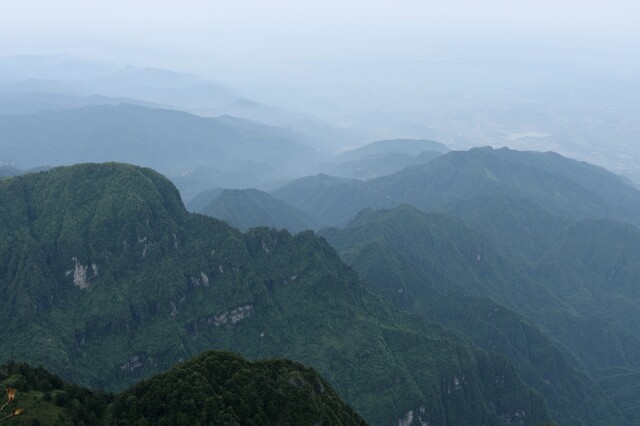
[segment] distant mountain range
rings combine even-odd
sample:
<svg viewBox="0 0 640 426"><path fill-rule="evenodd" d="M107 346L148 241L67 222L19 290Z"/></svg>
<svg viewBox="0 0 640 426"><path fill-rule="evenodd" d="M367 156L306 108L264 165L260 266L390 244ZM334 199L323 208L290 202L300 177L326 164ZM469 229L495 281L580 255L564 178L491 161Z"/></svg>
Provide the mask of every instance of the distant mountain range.
<svg viewBox="0 0 640 426"><path fill-rule="evenodd" d="M44 165L53 166L83 162L122 161L153 167L180 178L177 182L186 184L182 187L187 197L209 187L223 185L228 182L214 180L223 173L240 173L244 170L260 170L261 180L276 179L280 176L299 176L319 161L319 154L303 142L304 137L284 130L229 117L204 118L177 111L121 104L113 106L92 106L70 110L44 112L20 116L0 116L0 162L13 163L22 169ZM218 170L213 179L202 182L187 181L184 177L203 167Z"/></svg>
<svg viewBox="0 0 640 426"><path fill-rule="evenodd" d="M376 208L409 203L421 209L445 209L459 201L471 199L481 195L500 195L528 198L551 213L574 218L609 218L639 224L640 192L621 178L599 167L566 158L553 153L520 152L507 149L477 148L467 151L454 151L441 156L425 164L411 167L391 175L372 179L364 183L346 180L340 180L322 175L295 180L272 192L277 197L304 211L323 225L344 224L354 217L355 213L364 208L372 207ZM344 208L345 196L350 200L348 209ZM329 180L332 187L331 191L326 191Z"/></svg>
<svg viewBox="0 0 640 426"><path fill-rule="evenodd" d="M82 64L70 62L60 63L62 68L60 77L51 72L52 68L50 64L42 68L49 72L34 73L30 76L28 71L24 71L26 64L18 64L10 58L0 58L0 63L9 62L8 66L14 66L22 71L22 76L12 75L0 76L0 92L16 95L34 93L46 93L52 95L63 95L80 97L101 96L113 98L132 98L142 102L166 105L172 105L182 108L211 107L222 107L241 97L238 93L222 84L206 81L195 76L166 70L131 66L117 69L107 66L83 64L94 68L87 72L86 68L81 70ZM30 62L46 62L47 58L32 58ZM77 74L77 78L69 79L66 75Z"/></svg>
<svg viewBox="0 0 640 426"><path fill-rule="evenodd" d="M45 56L24 55L0 57L0 115L21 115L47 111L58 111L88 106L117 105L121 103L183 111L203 117L231 116L305 135L308 143L315 149L326 155L331 155L341 146L362 143L365 138L347 129L327 123L315 116L271 105L251 99L248 95L225 84L189 74L161 69L140 67L130 65L124 67L89 61L68 55L51 55Z"/></svg>
<svg viewBox="0 0 640 426"><path fill-rule="evenodd" d="M377 156L382 156L387 154L402 153L414 156L426 151L437 152L443 154L449 151L447 147L441 143L429 140L413 139L394 139L390 140L382 140L373 142L355 149L343 152L331 160L338 163L350 161L358 161L368 157Z"/></svg>
<svg viewBox="0 0 640 426"><path fill-rule="evenodd" d="M397 139L376 141L352 150L343 152L330 160L320 165L322 172L334 176L368 179L391 174L410 166L426 163L448 151L447 147L437 142L427 140L411 139Z"/></svg>

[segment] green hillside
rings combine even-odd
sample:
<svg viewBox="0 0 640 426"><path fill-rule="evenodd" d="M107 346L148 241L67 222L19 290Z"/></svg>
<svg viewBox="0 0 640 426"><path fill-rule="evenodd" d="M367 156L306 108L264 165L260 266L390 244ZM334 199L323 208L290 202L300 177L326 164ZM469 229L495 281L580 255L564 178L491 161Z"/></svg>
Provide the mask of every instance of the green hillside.
<svg viewBox="0 0 640 426"><path fill-rule="evenodd" d="M424 151L417 155L413 155L401 152L395 152L368 156L354 161L345 161L337 163L327 162L321 164L320 169L323 173L333 176L353 178L364 180L387 175L397 172L409 166L414 166L420 164L424 164L442 155L442 153L434 151Z"/></svg>
<svg viewBox="0 0 640 426"><path fill-rule="evenodd" d="M574 333L566 337L573 338L588 368L593 371L615 367L632 367L640 365L640 335L638 331L638 308L639 304L637 278L640 274L636 261L640 247L640 231L631 225L605 220L589 220L575 221L556 217L524 200L494 197L489 199L480 198L461 203L452 209L463 217L470 225L488 238L498 242L504 253L508 253L513 262L530 277L551 291L566 304L591 322L590 332ZM586 337L582 343L577 339L581 336ZM615 336L610 334L610 330L615 330ZM598 336L592 340L587 338Z"/></svg>
<svg viewBox="0 0 640 426"><path fill-rule="evenodd" d="M119 390L169 368L179 361L211 349L231 350L249 358L289 358L317 369L346 401L372 424L387 424L410 418L436 425L501 424L518 421L527 425L551 419L541 395L524 385L506 358L479 349L445 328L406 313L365 288L354 271L341 262L333 248L309 231L297 235L258 227L244 235L218 220L186 212L173 185L153 170L107 162L66 167L0 181L0 291L7 296L0 310L1 332L0 360L16 359L44 366L70 380L102 389Z"/></svg>
<svg viewBox="0 0 640 426"><path fill-rule="evenodd" d="M392 197L422 209L444 208L452 203L482 195L498 195L528 198L544 209L557 215L575 218L610 218L639 223L637 213L640 209L640 192L628 185L620 178L601 168L560 156L554 153L520 152L507 149L476 148L468 151L452 152L424 165L408 169L391 176L368 181L367 190Z"/></svg>
<svg viewBox="0 0 640 426"><path fill-rule="evenodd" d="M8 408L22 408L21 414L9 420L8 424L25 425L114 425L119 424L154 425L193 425L198 424L227 425L307 424L346 425L365 425L364 420L342 402L330 385L313 370L300 364L285 360L268 360L251 363L233 353L210 351L175 366L167 372L137 384L117 395L106 394L66 383L59 377L41 368L33 368L25 364L8 363L0 367L0 384L16 389L16 397Z"/></svg>
<svg viewBox="0 0 640 426"><path fill-rule="evenodd" d="M379 177L357 184L351 181L335 179L331 180L331 191L326 191L328 178L304 178L296 180L273 192L275 196L305 211L325 226L338 226L346 224L360 210L371 207L375 208L390 207L404 203L408 203L422 210L447 209L454 204L481 196L503 196L528 199L550 213L575 219L594 218L606 218L640 224L640 191L629 185L621 178L601 168L566 158L554 153L520 152L507 149L475 148L468 151L454 151L438 157L425 164L409 167L392 175ZM351 199L348 210L344 206L343 194L348 194Z"/></svg>
<svg viewBox="0 0 640 426"><path fill-rule="evenodd" d="M191 210L222 220L239 229L245 231L252 227L265 226L281 229L287 229L291 232L299 232L303 230L316 228L314 221L305 213L281 200L275 198L265 192L254 189L236 190L226 189L218 194L208 191L195 199L193 205L197 208L204 205L204 207ZM212 195L207 204L205 200L207 194Z"/></svg>
<svg viewBox="0 0 640 426"><path fill-rule="evenodd" d="M16 390L15 398L0 415L0 419L18 408L23 410L21 414L6 420L2 424L27 426L50 425L94 425L103 424L108 406L114 400L112 395L64 382L59 376L52 374L41 367L34 368L26 364L10 362L0 365L0 385L3 389L10 387ZM6 401L3 392L1 403Z"/></svg>
<svg viewBox="0 0 640 426"><path fill-rule="evenodd" d="M286 202L301 210L310 216L321 226L340 225L345 224L363 208L368 207L387 207L393 205L393 200L389 200L378 194L367 191L365 187L365 183L357 179L342 178L319 174L319 175L306 177L295 180L271 192L273 196Z"/></svg>
<svg viewBox="0 0 640 426"><path fill-rule="evenodd" d="M423 213L410 206L403 206L395 209L378 211L368 210L362 212L344 230L328 229L322 233L338 250L345 261L359 272L361 276L409 310L457 329L482 347L508 356L524 380L544 396L555 419L561 424L626 424L620 412L588 376L577 371L571 364L582 365L574 358L591 360L600 353L608 353L611 358L619 349L607 347L610 338L597 342L598 330L590 330L593 320L585 313L581 314L551 291L523 274L515 264L488 241L468 228L458 219L441 214ZM514 310L534 319L535 323L517 314ZM608 329L611 334L616 327L609 324ZM537 324L554 338L547 337ZM612 335L621 341L623 335ZM608 364L602 359L600 368ZM499 301L501 305L487 298Z"/></svg>
<svg viewBox="0 0 640 426"><path fill-rule="evenodd" d="M142 382L119 394L110 408L111 422L117 424L179 425L207 424L218 425L315 425L365 425L364 420L342 402L330 385L320 377L317 372L300 364L285 360L260 361L252 363L232 353L220 352L207 352L195 358L177 365L167 372Z"/></svg>

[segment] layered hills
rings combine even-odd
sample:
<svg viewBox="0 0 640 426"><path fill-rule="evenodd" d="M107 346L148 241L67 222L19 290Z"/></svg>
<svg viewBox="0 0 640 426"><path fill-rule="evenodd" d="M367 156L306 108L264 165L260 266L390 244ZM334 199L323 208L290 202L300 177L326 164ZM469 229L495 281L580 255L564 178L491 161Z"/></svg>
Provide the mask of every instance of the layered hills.
<svg viewBox="0 0 640 426"><path fill-rule="evenodd" d="M316 368L344 400L373 424L424 422L431 424L532 424L551 420L542 396L523 383L507 358L479 349L459 335L418 316L412 316L369 290L326 242L309 231L293 236L286 231L256 228L244 234L215 219L186 212L174 185L153 170L113 163L63 167L0 181L0 288L7 302L1 306L0 359L14 359L43 365L69 380L107 390L119 390L173 366L176 362L214 348L235 351L251 359L285 357Z"/></svg>
<svg viewBox="0 0 640 426"><path fill-rule="evenodd" d="M259 170L261 179L268 180L281 176L299 176L318 160L318 152L304 144L304 136L293 132L231 117L205 118L172 110L122 104L95 106L59 111L46 111L20 116L0 116L0 162L12 162L22 169L46 165L53 166L96 161L122 161L152 167L172 176L185 177L203 167L216 170L215 179L235 171L239 173L252 169ZM196 184L181 178L182 189L187 191L186 196L191 197L201 190L225 184L213 179Z"/></svg>
<svg viewBox="0 0 640 426"><path fill-rule="evenodd" d="M412 139L393 139L376 141L355 149L343 152L321 165L322 172L334 176L367 179L390 174L401 170L408 166L427 163L433 159L447 152L448 148L442 144L430 140Z"/></svg>
<svg viewBox="0 0 640 426"><path fill-rule="evenodd" d="M220 219L241 230L245 231L252 227L265 226L288 230L295 233L303 230L316 228L314 221L305 213L281 200L275 198L266 192L255 189L234 190L230 189L205 191L192 200L188 206L191 211L203 214Z"/></svg>
<svg viewBox="0 0 640 426"><path fill-rule="evenodd" d="M389 207L398 203L394 198L387 198L378 193L369 191L366 183L358 179L334 177L324 174L297 179L271 192L273 196L286 202L301 210L313 218L320 226L339 225L344 225L362 209L369 207Z"/></svg>
<svg viewBox="0 0 640 426"><path fill-rule="evenodd" d="M453 328L486 349L504 354L516 367L520 376L545 397L554 418L562 424L635 424L638 420L632 379L638 372L640 349L636 261L640 239L637 228L640 192L621 178L601 168L550 153L523 152L501 149L482 148L444 154L428 163L368 181L319 175L298 179L271 193L304 211L322 225L335 224L345 227L322 230L322 234L337 248L343 260L386 297L410 311ZM422 213L434 209L441 213Z"/></svg>
<svg viewBox="0 0 640 426"><path fill-rule="evenodd" d="M619 410L597 386L595 380L577 369L582 365L577 358L589 364L589 371L611 365L608 358L627 354L624 350L609 346L613 338L619 345L628 337L613 324L602 321L601 330L593 329L593 319L585 310L580 310L554 291L553 286L546 286L522 272L514 261L501 253L499 248L456 218L442 214L424 213L410 206L403 206L390 210L365 210L345 228L324 230L323 234L338 250L345 261L356 269L361 276L410 311L455 328L486 349L505 354L516 366L521 377L544 395L555 419L561 424L624 424L624 418Z"/></svg>
<svg viewBox="0 0 640 426"><path fill-rule="evenodd" d="M453 151L434 159L428 163L408 168L388 176L384 176L355 184L351 181L332 179L332 192L326 191L328 178L324 176L301 178L273 191L273 195L293 205L311 215L323 225L343 225L355 216L355 212L368 207L380 208L407 203L424 210L445 209L458 202L482 196L503 196L527 198L550 213L575 219L592 218L606 218L639 224L640 192L621 178L599 167L560 156L554 153L520 152L507 149L477 148L467 151ZM343 193L348 193L352 201L347 211L342 207L344 200ZM324 211L337 212L328 216Z"/></svg>

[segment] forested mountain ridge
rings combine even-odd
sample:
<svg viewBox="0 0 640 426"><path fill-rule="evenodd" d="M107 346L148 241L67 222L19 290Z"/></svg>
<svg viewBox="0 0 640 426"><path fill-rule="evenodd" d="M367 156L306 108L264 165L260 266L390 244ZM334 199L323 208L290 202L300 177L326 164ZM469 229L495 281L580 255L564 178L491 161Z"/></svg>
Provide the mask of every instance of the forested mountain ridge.
<svg viewBox="0 0 640 426"><path fill-rule="evenodd" d="M328 178L320 179L320 176L295 180L272 192L277 197L308 213L325 226L340 226L345 224L364 208L382 208L408 203L422 210L442 210L460 202L482 196L502 196L526 198L551 213L576 219L593 218L606 218L640 225L640 191L629 185L621 178L599 167L567 158L554 153L522 152L505 148L497 149L486 147L471 149L467 151L452 151L436 158L425 164L407 168L391 175L379 177L365 182L332 179L333 192L325 191ZM347 211L343 206L343 197L335 194L349 193L352 200ZM332 215L325 214L326 211L334 211Z"/></svg>
<svg viewBox="0 0 640 426"><path fill-rule="evenodd" d="M610 218L638 223L636 211L640 211L640 192L615 175L599 167L567 158L551 152L547 153L515 151L507 148L495 149L486 147L448 153L423 166L419 166L368 182L368 190L394 197L422 209L442 208L460 200L474 198L481 195L497 195L526 197L550 212L562 216L577 218Z"/></svg>
<svg viewBox="0 0 640 426"><path fill-rule="evenodd" d="M60 378L41 368L33 368L25 364L8 363L0 367L0 384L16 390L16 396L10 406L22 408L22 414L11 419L12 425L62 425L66 424L111 425L131 424L186 425L202 424L233 425L298 424L365 425L365 421L339 399L334 390L314 370L288 360L265 360L252 363L235 354L217 351L209 351L173 367L168 371L137 384L117 395L107 394L66 383Z"/></svg>
<svg viewBox="0 0 640 426"><path fill-rule="evenodd" d="M389 424L408 417L435 425L521 422L528 425L550 420L543 397L523 384L506 358L480 350L454 333L418 317L411 316L365 288L354 271L342 263L332 247L309 231L293 236L287 232L257 228L244 235L215 219L187 213L174 186L153 170L113 163L63 167L0 181L0 288L7 297L0 314L5 327L0 331L2 359L18 359L45 366L77 382L115 391L172 366L175 362L213 348L237 351L248 358L286 357L316 368L348 403L373 424Z"/></svg>
<svg viewBox="0 0 640 426"><path fill-rule="evenodd" d="M334 176L368 179L393 173L403 169L408 166L426 163L448 151L447 147L440 143L428 140L414 139L395 139L393 140L379 140L351 150L340 153L328 161L320 165L320 170L324 173Z"/></svg>
<svg viewBox="0 0 640 426"><path fill-rule="evenodd" d="M637 421L634 417L624 418L595 382L608 374L599 370L616 367L635 368L640 351L637 334L633 332L633 308L635 288L628 279L634 275L635 263L625 256L633 256L637 231L633 226L612 222L587 220L577 222L539 213L538 208L526 201L491 198L462 203L457 210L465 214L472 228L459 219L440 213L424 213L408 205L388 210L364 210L344 229L326 229L321 232L359 274L409 310L458 329L481 346L507 355L518 369L520 375L545 396L554 417L562 424L624 424ZM605 294L602 286L610 276L600 274L612 269L611 264L621 264L619 284ZM586 253L597 253L591 241L581 241L586 236L603 244L599 249L610 253L585 258ZM632 399L625 396L619 403L629 404ZM599 234L598 229L606 230L607 236ZM634 416L632 412L625 409L625 415ZM528 237L529 232L538 233L535 237ZM510 240L511 246L499 242ZM584 230L574 235L576 228Z"/></svg>
<svg viewBox="0 0 640 426"><path fill-rule="evenodd" d="M310 176L297 179L271 192L274 197L283 200L308 214L321 226L344 225L363 208L370 207L378 208L391 206L397 203L395 199L383 197L379 194L366 190L366 184L358 179L334 177L324 174L319 174L315 176Z"/></svg>
<svg viewBox="0 0 640 426"><path fill-rule="evenodd" d="M289 360L268 360L249 362L232 353L210 351L172 367L169 371L137 384L117 396L110 410L111 421L118 424L127 424L146 421L150 424L184 425L203 424L258 425L272 424L309 425L322 424L339 426L366 425L365 421L343 402L328 383L314 370Z"/></svg>
<svg viewBox="0 0 640 426"><path fill-rule="evenodd" d="M218 191L206 191L198 195L189 205L192 212L200 213L226 221L231 225L243 231L253 227L264 226L288 230L293 233L316 228L316 224L310 216L285 202L275 198L265 192L255 189L247 189L241 190L226 189Z"/></svg>
<svg viewBox="0 0 640 426"><path fill-rule="evenodd" d="M392 140L379 140L351 150L345 151L339 154L331 160L335 162L356 161L371 156L395 153L404 153L412 155L417 155L425 151L444 153L450 151L446 146L438 142L422 139L394 139Z"/></svg>

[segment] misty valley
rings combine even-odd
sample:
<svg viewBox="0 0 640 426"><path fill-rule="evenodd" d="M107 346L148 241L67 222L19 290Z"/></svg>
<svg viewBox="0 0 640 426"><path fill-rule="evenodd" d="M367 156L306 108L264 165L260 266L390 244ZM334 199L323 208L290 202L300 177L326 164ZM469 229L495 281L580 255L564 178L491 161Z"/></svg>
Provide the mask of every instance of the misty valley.
<svg viewBox="0 0 640 426"><path fill-rule="evenodd" d="M0 383L7 393L6 404L0 399L0 423L23 425L446 425L607 426L640 425L640 194L634 160L611 152L599 158L600 145L581 149L573 142L602 136L608 126L572 129L565 108L593 98L549 104L550 115L531 118L531 127L517 125L533 106L516 108L517 95L504 101L509 110L500 126L481 129L477 116L504 107L472 97L462 106L454 102L428 106L430 124L414 112L399 119L397 112L363 108L357 114L336 102L333 116L264 100L265 96L186 73L146 67L106 65L65 55L0 56ZM445 127L460 126L461 139L450 139ZM473 69L486 70L486 59L467 60ZM622 119L633 129L635 103Z"/></svg>

